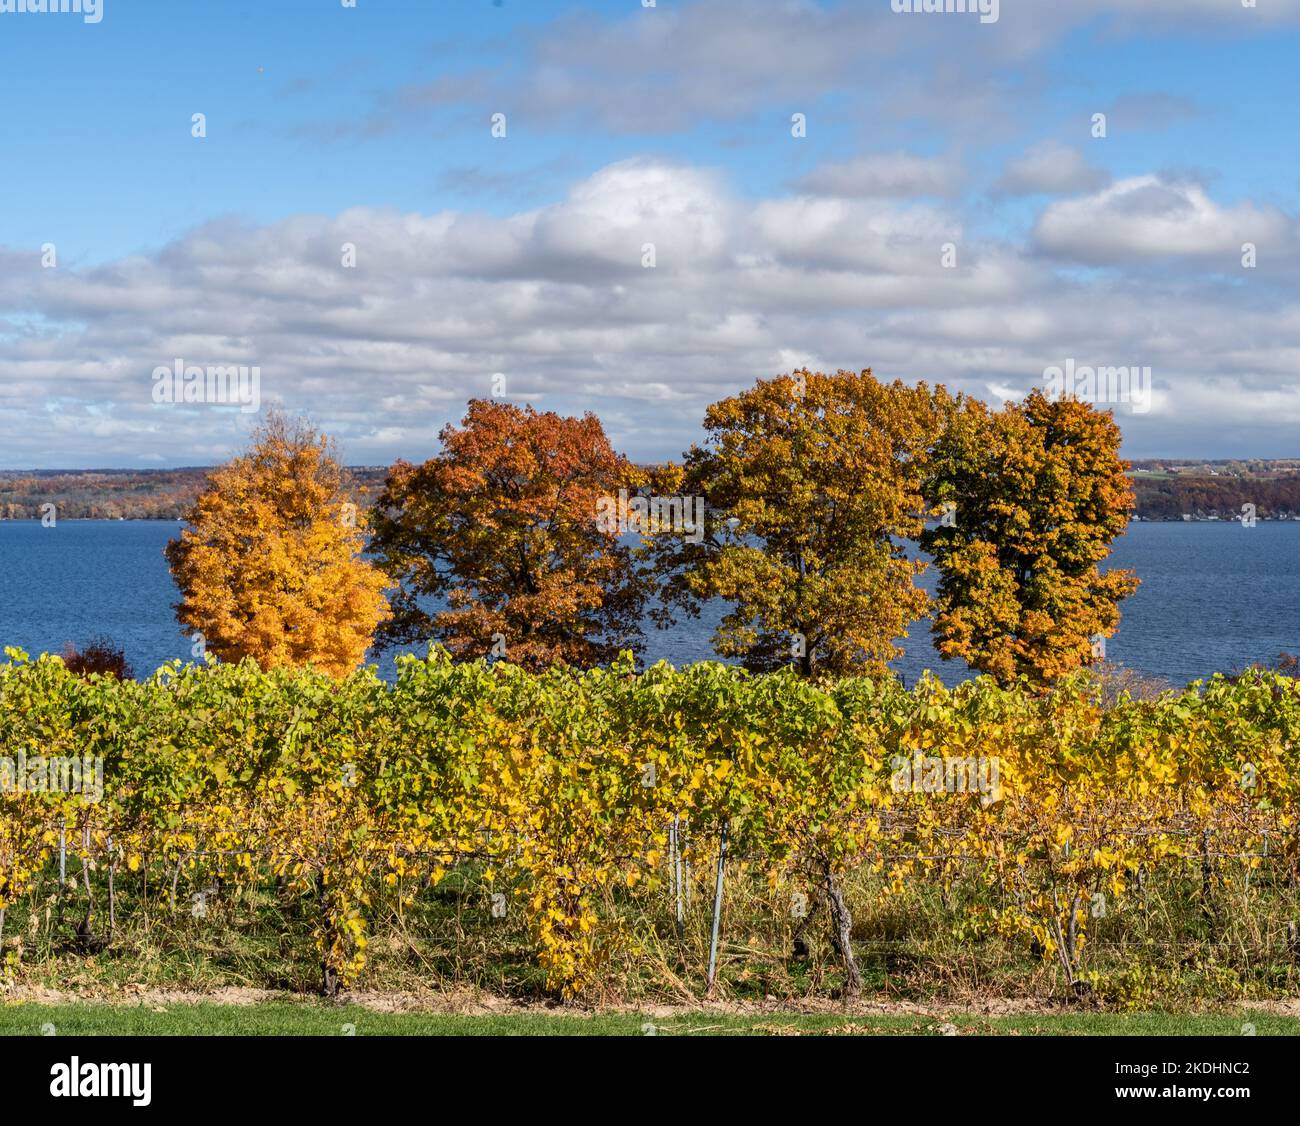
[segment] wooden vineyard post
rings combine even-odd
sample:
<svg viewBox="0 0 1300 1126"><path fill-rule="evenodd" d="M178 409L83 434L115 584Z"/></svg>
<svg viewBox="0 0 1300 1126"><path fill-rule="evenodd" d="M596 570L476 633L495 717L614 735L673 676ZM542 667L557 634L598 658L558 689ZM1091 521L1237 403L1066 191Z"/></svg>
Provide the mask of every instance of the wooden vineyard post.
<svg viewBox="0 0 1300 1126"><path fill-rule="evenodd" d="M717 969L717 963L723 896L728 823L724 820L721 827L717 867L707 983L707 995L711 997L715 989Z"/></svg>
<svg viewBox="0 0 1300 1126"><path fill-rule="evenodd" d="M685 926L683 876L680 826L681 816L675 814L670 831L670 862L672 866L672 881L674 893L676 929L679 942L683 939Z"/></svg>

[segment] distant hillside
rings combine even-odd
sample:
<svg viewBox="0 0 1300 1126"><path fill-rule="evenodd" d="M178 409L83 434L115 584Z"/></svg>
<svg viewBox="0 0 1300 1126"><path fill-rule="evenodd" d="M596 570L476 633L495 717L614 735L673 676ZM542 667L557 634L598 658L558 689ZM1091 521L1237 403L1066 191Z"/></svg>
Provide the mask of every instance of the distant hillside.
<svg viewBox="0 0 1300 1126"><path fill-rule="evenodd" d="M1136 499L1136 514L1144 520L1238 519L1244 504L1255 504L1258 519L1300 519L1300 459L1202 461L1185 459L1134 460L1131 471ZM199 467L165 470L84 470L0 471L0 519L41 519L44 504L55 503L59 519L145 519L178 520L202 489L209 469ZM358 486L357 503L370 503L383 487L387 467L352 467Z"/></svg>
<svg viewBox="0 0 1300 1126"><path fill-rule="evenodd" d="M1136 512L1142 519L1165 520L1240 519L1244 505L1253 504L1258 520L1300 519L1300 459L1196 461L1183 459L1133 461L1131 470L1136 500Z"/></svg>
<svg viewBox="0 0 1300 1126"><path fill-rule="evenodd" d="M53 502L59 519L178 520L204 487L208 468L201 467L166 470L100 470L0 471L0 520L40 519L47 510L43 506ZM356 497L361 504L377 495L387 471L384 467L359 467L352 470L360 488Z"/></svg>

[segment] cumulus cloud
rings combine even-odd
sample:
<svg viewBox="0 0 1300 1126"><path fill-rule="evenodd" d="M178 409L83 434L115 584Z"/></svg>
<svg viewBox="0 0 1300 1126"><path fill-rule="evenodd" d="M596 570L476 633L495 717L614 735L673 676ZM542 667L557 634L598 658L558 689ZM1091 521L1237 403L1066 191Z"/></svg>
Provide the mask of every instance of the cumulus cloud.
<svg viewBox="0 0 1300 1126"><path fill-rule="evenodd" d="M1291 222L1279 211L1245 202L1230 206L1216 204L1198 184L1169 182L1154 175L1127 178L1091 195L1054 202L1040 216L1034 233L1038 246L1051 253L1096 265L1178 256L1222 256L1225 260L1239 257L1243 243L1270 243L1276 246L1290 239Z"/></svg>
<svg viewBox="0 0 1300 1126"><path fill-rule="evenodd" d="M1040 194L1060 195L1091 191L1106 185L1111 178L1104 170L1090 164L1078 149L1050 140L1035 145L1009 162L994 190L1001 194L1013 196Z"/></svg>
<svg viewBox="0 0 1300 1126"><path fill-rule="evenodd" d="M1197 271L1148 269L1140 279L1092 281L1047 255L1025 255L1013 242L973 236L952 210L921 203L798 194L746 200L714 173L678 163L633 159L599 169L550 205L500 216L451 210L425 214L358 207L333 216L301 215L263 226L223 219L197 228L156 251L85 268L42 269L33 253L0 249L0 446L7 466L50 465L51 451L77 450L80 464L212 463L238 447L250 417L215 406L153 404L150 373L173 362L259 365L263 400L308 413L339 438L352 461L373 463L432 454L440 425L460 417L466 399L491 393L494 374L504 374L508 396L566 412L596 411L619 446L638 458L674 457L697 435L704 405L754 381L808 363L826 368L871 366L883 377L939 381L989 398L1041 384L1044 368L1064 362L1150 365L1158 392L1153 412L1124 422L1134 455L1162 453L1220 416L1278 433L1277 449L1300 416L1300 393L1285 388L1300 357L1300 300L1262 268L1251 285L1225 290L1214 262ZM1276 238L1291 220L1250 204L1216 204L1202 189L1147 176L1048 206L1037 227L1039 244L1073 261L1235 252L1247 232ZM941 246L958 245L956 269L942 266ZM356 269L340 264L343 244L356 246Z"/></svg>

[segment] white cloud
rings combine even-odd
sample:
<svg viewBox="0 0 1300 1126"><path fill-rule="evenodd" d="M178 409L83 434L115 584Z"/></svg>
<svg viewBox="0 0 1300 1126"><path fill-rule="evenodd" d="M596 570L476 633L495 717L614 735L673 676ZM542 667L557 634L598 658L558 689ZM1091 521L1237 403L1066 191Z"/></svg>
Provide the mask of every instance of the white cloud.
<svg viewBox="0 0 1300 1126"><path fill-rule="evenodd" d="M466 399L491 393L493 373L506 374L508 395L564 412L598 412L616 442L637 458L675 456L693 439L707 403L795 366L873 368L882 377L941 382L979 394L1025 391L1067 356L1081 363L1151 365L1160 409L1125 421L1126 432L1154 453L1187 448L1188 434L1209 433L1220 414L1247 419L1261 448L1287 449L1297 398L1289 390L1300 355L1300 299L1263 268L1238 287L1224 287L1221 274L1232 264L1193 256L1236 250L1246 228L1260 227L1262 248L1289 230L1288 218L1247 203L1223 205L1197 188L1144 176L1046 209L1039 224L1039 243L1073 260L1150 259L1139 278L1092 280L1007 242L970 236L950 211L929 205L805 195L748 201L711 173L678 164L637 159L602 168L552 205L502 217L450 211L424 215L358 207L335 216L297 216L265 227L217 221L158 250L92 268L41 270L37 254L0 249L0 447L5 466L49 465L52 450L76 449L79 463L134 464L145 456L192 464L224 458L242 442L250 417L210 407L163 407L151 403L151 371L173 361L259 364L263 399L307 412L341 440L350 459L371 464L432 453L441 424L460 417ZM939 247L949 239L960 244L957 269L942 268ZM357 269L343 269L338 254L345 241L357 246ZM641 245L657 242L657 268L642 268ZM1232 387L1253 391L1247 406L1226 401ZM1157 255L1193 255L1162 267Z"/></svg>
<svg viewBox="0 0 1300 1126"><path fill-rule="evenodd" d="M859 201L801 196L759 203L754 209L752 223L756 242L780 262L804 267L859 268L894 275L925 269L929 273L938 266L942 244L961 235L960 221L927 206L889 207Z"/></svg>
<svg viewBox="0 0 1300 1126"><path fill-rule="evenodd" d="M1009 162L994 190L1004 195L1059 194L1072 194L1094 190L1109 183L1109 176L1105 171L1090 164L1078 149L1050 140L1035 145Z"/></svg>
<svg viewBox="0 0 1300 1126"><path fill-rule="evenodd" d="M1223 256L1225 269L1240 256L1243 242L1277 245L1290 238L1290 222L1278 211L1245 203L1224 207L1212 201L1200 186L1190 183L1171 183L1153 175L1124 179L1090 196L1054 202L1039 216L1034 235L1039 246L1052 253L1091 264L1119 263L1133 260L1182 256Z"/></svg>

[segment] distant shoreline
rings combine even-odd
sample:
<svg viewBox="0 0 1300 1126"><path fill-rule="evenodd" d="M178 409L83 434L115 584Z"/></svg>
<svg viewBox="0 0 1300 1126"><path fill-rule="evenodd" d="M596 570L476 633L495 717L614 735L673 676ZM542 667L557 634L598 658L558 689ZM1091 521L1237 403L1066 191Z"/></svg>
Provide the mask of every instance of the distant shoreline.
<svg viewBox="0 0 1300 1126"><path fill-rule="evenodd" d="M1162 460L1131 461L1130 478L1137 522L1168 523L1240 522L1245 515L1259 522L1300 522L1300 459L1269 459L1229 461ZM206 485L211 466L166 469L0 470L0 522L38 520L47 515L51 503L59 520L149 521L168 522L182 520ZM369 505L382 491L390 468L383 466L349 466L355 485L353 497L360 508Z"/></svg>

